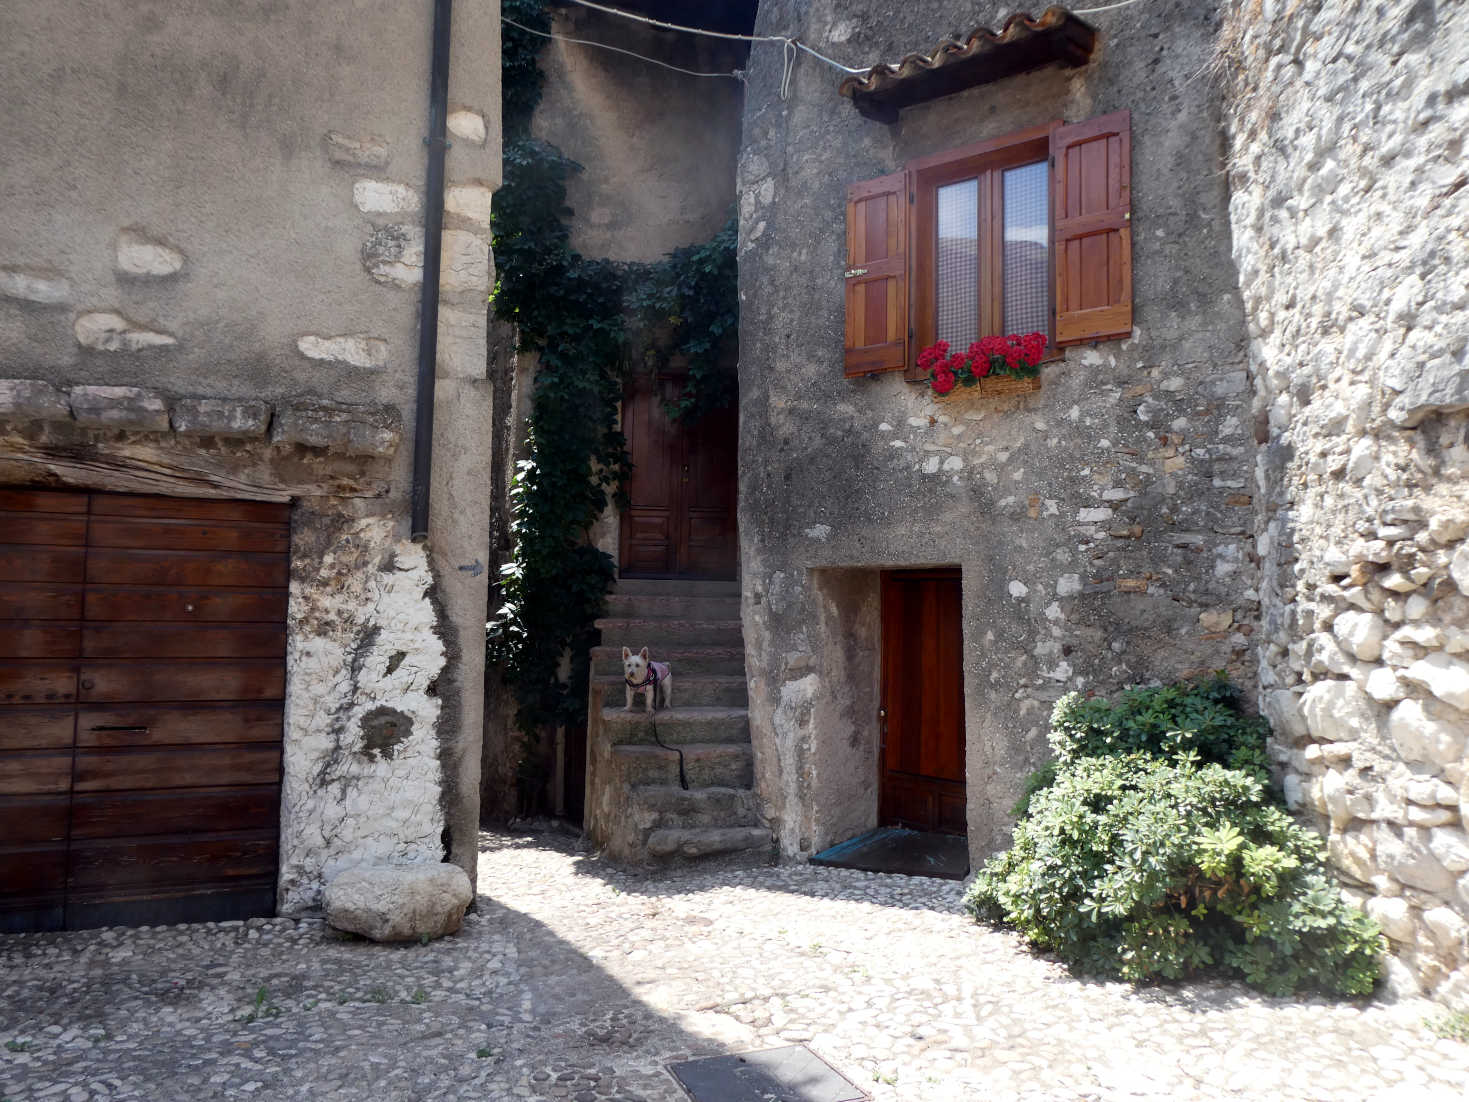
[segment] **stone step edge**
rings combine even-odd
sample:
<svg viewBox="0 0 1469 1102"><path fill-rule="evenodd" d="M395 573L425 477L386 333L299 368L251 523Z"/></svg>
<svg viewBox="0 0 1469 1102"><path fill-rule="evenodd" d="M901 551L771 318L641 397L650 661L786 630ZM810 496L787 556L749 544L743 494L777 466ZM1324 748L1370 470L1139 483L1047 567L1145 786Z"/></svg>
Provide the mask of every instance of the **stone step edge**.
<svg viewBox="0 0 1469 1102"><path fill-rule="evenodd" d="M643 710L640 704L636 703L632 712L619 705L603 705L603 722L611 721L620 724L630 724L641 720L656 719L660 724L665 722L675 726L682 726L698 720L748 719L748 708L741 706L718 706L702 705L671 709L658 708L651 716Z"/></svg>
<svg viewBox="0 0 1469 1102"><path fill-rule="evenodd" d="M677 785L669 784L634 784L628 790L635 796L641 793L660 794L673 794L677 796L685 794L705 793L723 795L727 794L732 796L753 795L754 791L752 787L717 785L692 786L687 790Z"/></svg>
<svg viewBox="0 0 1469 1102"><path fill-rule="evenodd" d="M695 759L740 756L753 756L752 744L747 741L737 742L692 743L680 744L678 748L684 752L686 759ZM633 756L670 755L670 751L651 743L620 743L612 745L611 749L614 755ZM712 787L730 787L728 786L708 786Z"/></svg>
<svg viewBox="0 0 1469 1102"><path fill-rule="evenodd" d="M773 836L767 828L754 826L685 828L657 828L650 833L645 846L649 855L655 857L697 857L762 848L773 844ZM692 842L694 849L688 849Z"/></svg>
<svg viewBox="0 0 1469 1102"><path fill-rule="evenodd" d="M659 649L659 653L666 655L694 657L744 658L744 647L707 646L695 644L681 644ZM593 659L600 658L614 658L621 665L621 645L602 644L591 648L590 652Z"/></svg>

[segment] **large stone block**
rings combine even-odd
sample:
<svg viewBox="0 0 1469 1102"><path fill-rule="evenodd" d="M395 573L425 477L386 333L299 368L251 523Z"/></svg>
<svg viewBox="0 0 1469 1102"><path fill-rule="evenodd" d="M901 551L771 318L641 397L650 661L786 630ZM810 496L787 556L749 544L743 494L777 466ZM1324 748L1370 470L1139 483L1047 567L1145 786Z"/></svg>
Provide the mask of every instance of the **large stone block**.
<svg viewBox="0 0 1469 1102"><path fill-rule="evenodd" d="M374 179L360 179L353 184L353 204L362 212L372 214L396 214L416 211L420 208L422 200L418 189L410 185L393 181Z"/></svg>
<svg viewBox="0 0 1469 1102"><path fill-rule="evenodd" d="M53 270L7 266L0 268L0 296L43 305L61 305L71 301L72 291L68 280Z"/></svg>
<svg viewBox="0 0 1469 1102"><path fill-rule="evenodd" d="M1377 733L1377 724L1372 703L1365 693L1354 682L1333 680L1316 682L1301 697L1301 709L1312 735L1322 742L1354 741L1374 738Z"/></svg>
<svg viewBox="0 0 1469 1102"><path fill-rule="evenodd" d="M1416 661L1401 672L1400 676L1406 681L1424 686L1438 698L1463 711L1469 711L1469 663L1442 653L1434 653Z"/></svg>
<svg viewBox="0 0 1469 1102"><path fill-rule="evenodd" d="M70 406L65 395L51 384L37 380L0 380L0 418L18 421L70 421L72 416Z"/></svg>
<svg viewBox="0 0 1469 1102"><path fill-rule="evenodd" d="M1462 873L1469 869L1469 837L1463 829L1455 827L1440 827L1429 832L1429 848L1437 860L1453 873Z"/></svg>
<svg viewBox="0 0 1469 1102"><path fill-rule="evenodd" d="M1457 762L1462 754L1465 742L1465 733L1461 724L1449 723L1430 714L1423 702L1415 699L1407 699L1398 704L1389 715L1388 731L1399 753L1406 761L1427 763L1440 767Z"/></svg>
<svg viewBox="0 0 1469 1102"><path fill-rule="evenodd" d="M463 184L449 187L445 195L445 208L448 213L458 215L488 226L491 220L492 201L493 193L489 188L481 184Z"/></svg>
<svg viewBox="0 0 1469 1102"><path fill-rule="evenodd" d="M70 404L77 423L85 426L140 431L164 432L170 428L169 407L160 395L140 388L113 386L77 386L70 390Z"/></svg>
<svg viewBox="0 0 1469 1102"><path fill-rule="evenodd" d="M390 157L389 145L385 139L373 135L351 136L335 131L327 131L323 137L323 144L330 163L365 167L382 168L388 165Z"/></svg>
<svg viewBox="0 0 1469 1102"><path fill-rule="evenodd" d="M449 132L460 139L483 146L487 138L487 130L485 118L481 113L468 108L459 108L449 112L446 122Z"/></svg>
<svg viewBox="0 0 1469 1102"><path fill-rule="evenodd" d="M387 367L389 355L388 341L363 333L328 337L307 334L297 339L297 348L302 354L311 359L343 363L350 366L374 369Z"/></svg>
<svg viewBox="0 0 1469 1102"><path fill-rule="evenodd" d="M1450 574L1460 591L1469 595L1469 544L1464 544L1457 548L1450 562Z"/></svg>
<svg viewBox="0 0 1469 1102"><path fill-rule="evenodd" d="M358 866L340 873L326 884L323 901L326 919L332 927L382 942L409 941L438 938L459 930L466 909L474 897L467 873L454 864L404 864Z"/></svg>
<svg viewBox="0 0 1469 1102"><path fill-rule="evenodd" d="M1415 937L1415 927L1413 922L1411 909L1406 901L1400 898L1390 898L1378 896L1368 900L1366 907L1367 914L1379 923L1386 935L1394 941L1411 944Z"/></svg>
<svg viewBox="0 0 1469 1102"><path fill-rule="evenodd" d="M1446 907L1436 907L1423 912L1422 919L1439 951L1444 954L1456 959L1462 959L1465 954L1466 938L1469 934L1469 923L1454 911Z"/></svg>
<svg viewBox="0 0 1469 1102"><path fill-rule="evenodd" d="M1333 633L1343 646L1362 661L1375 661L1381 654L1385 628L1382 618L1372 613L1356 611L1349 611L1339 614L1333 625Z"/></svg>
<svg viewBox="0 0 1469 1102"><path fill-rule="evenodd" d="M1469 351L1462 351L1457 357L1441 356L1422 362L1412 361L1410 371L1398 379L1384 378L1388 386L1401 381L1401 392L1388 408L1387 415L1395 424L1405 427L1414 427L1431 414L1469 409Z"/></svg>
<svg viewBox="0 0 1469 1102"><path fill-rule="evenodd" d="M1426 829L1409 827L1400 829L1379 822L1376 831L1375 847L1379 865L1404 885L1425 891L1439 897L1446 897L1453 889L1456 878L1432 853L1428 839L1429 833Z"/></svg>
<svg viewBox="0 0 1469 1102"><path fill-rule="evenodd" d="M178 340L172 335L130 320L115 311L92 311L80 315L72 326L77 341L84 347L100 351L117 352L135 352L151 348L175 345Z"/></svg>
<svg viewBox="0 0 1469 1102"><path fill-rule="evenodd" d="M396 451L402 432L400 414L393 408L340 405L310 400L300 400L277 409L272 428L272 442L324 448L346 454L371 455L389 455Z"/></svg>
<svg viewBox="0 0 1469 1102"><path fill-rule="evenodd" d="M125 275L148 277L164 277L176 274L183 268L185 258L181 251L136 228L127 228L119 232L116 244L116 271Z"/></svg>
<svg viewBox="0 0 1469 1102"><path fill-rule="evenodd" d="M264 436L270 420L271 407L262 401L197 398L176 400L172 405L171 418L174 431L182 434L245 438L258 438Z"/></svg>

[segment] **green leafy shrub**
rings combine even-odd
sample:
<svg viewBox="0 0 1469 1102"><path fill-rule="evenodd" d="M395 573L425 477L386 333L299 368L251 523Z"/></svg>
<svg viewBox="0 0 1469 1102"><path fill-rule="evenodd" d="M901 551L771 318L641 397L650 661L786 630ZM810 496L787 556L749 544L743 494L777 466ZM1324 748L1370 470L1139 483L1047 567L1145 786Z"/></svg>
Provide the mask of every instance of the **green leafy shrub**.
<svg viewBox="0 0 1469 1102"><path fill-rule="evenodd" d="M1017 819L1025 817L1028 812L1031 801L1035 795L1054 785L1058 767L1058 763L1053 760L1045 763L1038 769L1028 774L1020 797L1010 810L1010 814Z"/></svg>
<svg viewBox="0 0 1469 1102"><path fill-rule="evenodd" d="M1343 994L1370 993L1376 978L1381 939L1375 924L1344 901L1323 864L1323 842L1270 798L1260 769L1201 760L1201 746L1225 761L1263 761L1263 724L1238 712L1216 683L1129 692L1113 705L1067 696L1055 707L1051 742L1058 758L1050 785L1038 774L1010 849L987 862L966 894L965 906L977 919L1008 924L1081 971L1139 981L1179 978L1213 966L1238 972L1250 984L1277 996L1310 987Z"/></svg>
<svg viewBox="0 0 1469 1102"><path fill-rule="evenodd" d="M1049 740L1058 762L1066 764L1085 757L1140 753L1171 758L1192 750L1203 763L1215 763L1245 770L1265 779L1269 775L1265 746L1269 725L1259 716L1247 716L1239 710L1238 692L1222 675L1205 680L1129 690L1112 702L1101 698L1087 699L1073 692L1059 700L1053 710Z"/></svg>

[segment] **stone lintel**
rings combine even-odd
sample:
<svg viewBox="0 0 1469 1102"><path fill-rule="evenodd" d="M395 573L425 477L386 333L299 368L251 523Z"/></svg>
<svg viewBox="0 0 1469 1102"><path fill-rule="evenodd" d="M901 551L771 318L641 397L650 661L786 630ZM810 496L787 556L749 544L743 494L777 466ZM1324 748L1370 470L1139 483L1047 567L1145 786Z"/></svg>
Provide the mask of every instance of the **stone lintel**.
<svg viewBox="0 0 1469 1102"><path fill-rule="evenodd" d="M70 389L71 409L77 423L83 426L154 432L166 432L170 428L168 405L159 394L136 387L114 386L78 386Z"/></svg>
<svg viewBox="0 0 1469 1102"><path fill-rule="evenodd" d="M313 401L297 401L278 408L273 424L271 438L273 442L323 448L344 454L385 456L395 453L402 436L401 418L396 408L344 405Z"/></svg>
<svg viewBox="0 0 1469 1102"><path fill-rule="evenodd" d="M271 407L263 401L199 398L186 398L174 401L171 413L172 425L175 432L188 435L207 435L237 438L260 438L265 436L271 418Z"/></svg>
<svg viewBox="0 0 1469 1102"><path fill-rule="evenodd" d="M69 421L73 416L66 396L61 390L44 381L20 379L0 379L0 418L21 421Z"/></svg>

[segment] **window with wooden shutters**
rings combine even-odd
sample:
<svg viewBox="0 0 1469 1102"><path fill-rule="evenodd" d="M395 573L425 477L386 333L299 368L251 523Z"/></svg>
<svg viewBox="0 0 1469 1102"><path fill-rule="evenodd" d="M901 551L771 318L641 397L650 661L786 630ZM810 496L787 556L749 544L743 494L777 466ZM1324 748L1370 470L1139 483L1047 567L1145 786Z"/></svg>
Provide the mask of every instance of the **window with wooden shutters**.
<svg viewBox="0 0 1469 1102"><path fill-rule="evenodd" d="M1060 346L1086 341L1129 337L1132 329L1132 300L1130 220L1130 115L1124 111L1057 129L1053 137L1054 236L1056 259L1056 343Z"/></svg>
<svg viewBox="0 0 1469 1102"><path fill-rule="evenodd" d="M844 363L847 376L899 369L908 362L907 190L902 172L857 184L849 189L847 205L847 267L845 273L846 313Z"/></svg>
<svg viewBox="0 0 1469 1102"><path fill-rule="evenodd" d="M925 378L915 365L918 351L942 339L959 351L981 336L1044 331L1053 348L1084 341L1124 338L1131 334L1130 177L1129 113L1124 111L1073 125L1051 123L909 162L904 171L852 186L848 196L845 369L848 376L902 368L910 381Z"/></svg>

